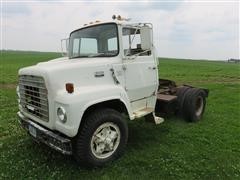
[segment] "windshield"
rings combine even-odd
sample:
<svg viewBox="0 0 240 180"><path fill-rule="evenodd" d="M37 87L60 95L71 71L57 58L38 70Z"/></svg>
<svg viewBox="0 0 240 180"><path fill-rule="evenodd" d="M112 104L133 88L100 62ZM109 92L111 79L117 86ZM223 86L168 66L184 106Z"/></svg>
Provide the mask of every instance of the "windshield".
<svg viewBox="0 0 240 180"><path fill-rule="evenodd" d="M118 55L119 50L118 46L117 25L113 23L109 23L107 24L103 24L85 28L72 32L70 36L69 53L69 58L93 57L109 57Z"/></svg>

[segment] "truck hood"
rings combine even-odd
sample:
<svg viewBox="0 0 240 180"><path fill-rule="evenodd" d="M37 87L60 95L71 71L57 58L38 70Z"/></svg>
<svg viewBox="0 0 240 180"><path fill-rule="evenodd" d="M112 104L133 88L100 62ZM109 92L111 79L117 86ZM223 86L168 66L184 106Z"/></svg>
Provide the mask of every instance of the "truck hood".
<svg viewBox="0 0 240 180"><path fill-rule="evenodd" d="M53 71L60 69L63 69L72 68L76 66L79 68L89 66L96 66L104 64L110 61L106 58L98 58L100 57L94 58L80 58L70 59L67 57L64 57L55 59L45 62L41 62L34 66L33 67L48 71L48 70Z"/></svg>
<svg viewBox="0 0 240 180"><path fill-rule="evenodd" d="M58 90L65 89L65 83L74 83L75 88L76 87L88 86L93 85L103 85L108 84L113 82L110 69L111 69L113 63L118 63L120 59L117 57L105 58L107 57L87 58L82 58L70 59L63 57L64 58L59 58L45 62L39 63L36 65L20 69L19 71L19 75L31 75L40 76L44 78L46 85L48 89L49 93L57 93ZM97 77L94 75L98 72L104 73L104 77Z"/></svg>

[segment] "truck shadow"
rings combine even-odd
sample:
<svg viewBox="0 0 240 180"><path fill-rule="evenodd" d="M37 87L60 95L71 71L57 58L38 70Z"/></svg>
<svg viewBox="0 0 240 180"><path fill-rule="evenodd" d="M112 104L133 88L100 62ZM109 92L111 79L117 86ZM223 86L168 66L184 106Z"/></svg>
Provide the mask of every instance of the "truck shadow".
<svg viewBox="0 0 240 180"><path fill-rule="evenodd" d="M156 143L160 144L165 142L166 141L166 137L168 134L170 130L169 131L169 127L164 124L165 122L162 124L156 125L153 123L145 122L145 119L143 118L140 119L133 122L129 122L129 132L128 147L126 148L135 149L142 149L149 148L149 145L156 144Z"/></svg>
<svg viewBox="0 0 240 180"><path fill-rule="evenodd" d="M135 121L131 121L128 123L129 127L129 134L128 143L126 149L125 154L122 158L124 162L125 157L131 156L131 154L140 153L148 152L151 148L149 147L160 146L165 146L168 142L168 135L171 130L171 125L168 124L168 120L162 124L156 125L152 123L145 122L144 118ZM31 150L27 152L34 163L34 164L38 165L38 164L42 166L44 163L50 170L59 169L69 169L70 171L89 170L91 169L85 168L77 163L72 156L62 154L53 150L47 146L41 143L36 142L30 138L27 138L24 144Z"/></svg>

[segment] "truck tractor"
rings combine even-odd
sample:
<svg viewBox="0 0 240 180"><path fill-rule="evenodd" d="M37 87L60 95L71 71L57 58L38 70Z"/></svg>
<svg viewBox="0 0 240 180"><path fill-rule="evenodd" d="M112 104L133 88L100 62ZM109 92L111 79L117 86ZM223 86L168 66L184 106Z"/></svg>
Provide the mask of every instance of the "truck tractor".
<svg viewBox="0 0 240 180"><path fill-rule="evenodd" d="M19 70L19 81L17 89L19 112L17 113L20 124L30 135L35 141L43 143L64 154L73 156L80 165L91 167L100 167L118 158L123 154L128 138L128 125L127 120L136 120L143 117L148 121L158 124L163 121L163 117L170 114L179 116L191 122L197 122L202 118L204 111L209 90L185 85L179 86L173 81L165 79L159 79L158 68L158 60L153 42L153 27L151 23L131 23L125 18L113 15L113 20L106 22L95 21L71 32L68 39L64 41L67 45L65 56L45 62L39 63L33 66L23 68Z"/></svg>

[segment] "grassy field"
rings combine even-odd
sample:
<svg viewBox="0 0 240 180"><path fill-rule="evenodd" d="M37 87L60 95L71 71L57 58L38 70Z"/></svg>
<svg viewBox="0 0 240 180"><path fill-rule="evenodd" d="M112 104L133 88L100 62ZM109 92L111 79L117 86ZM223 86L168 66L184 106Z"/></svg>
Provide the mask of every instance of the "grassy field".
<svg viewBox="0 0 240 180"><path fill-rule="evenodd" d="M16 52L4 52L1 54L0 69L0 154L0 179L102 179L240 179L240 64L230 64L223 62L200 61L169 59L160 59L159 71L162 78L174 79L181 83L189 83L193 85L209 88L210 92L204 117L199 123L188 123L180 119L173 117L168 119L162 124L157 126L151 123L147 123L143 120L129 122L129 142L124 156L118 160L101 169L87 170L79 167L71 157L62 155L43 145L33 142L29 136L20 128L16 118L17 106L15 91L17 79L17 72L19 68L60 56L56 53Z"/></svg>

